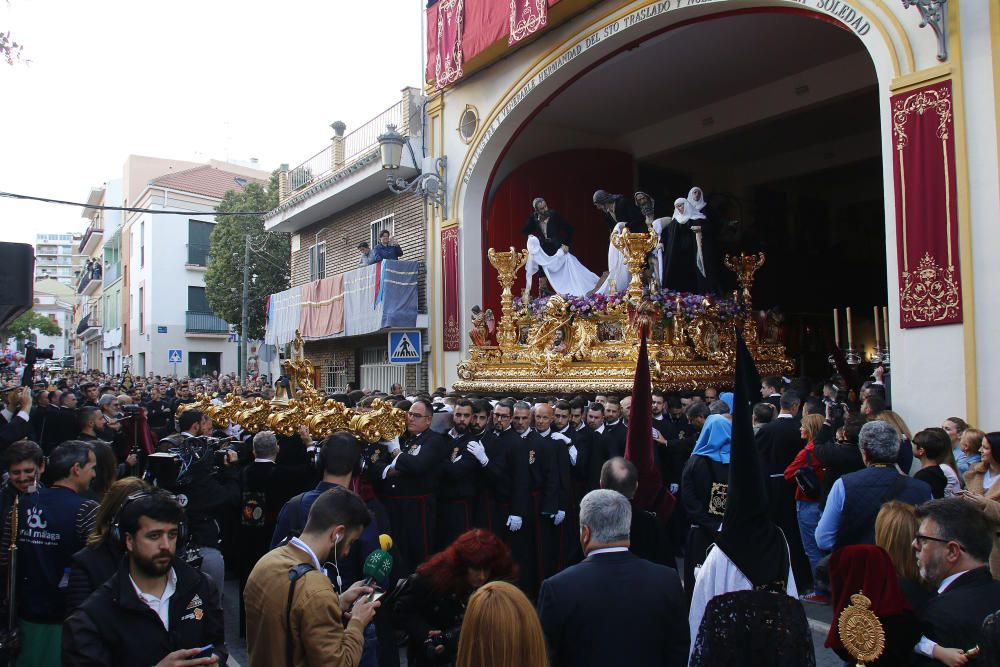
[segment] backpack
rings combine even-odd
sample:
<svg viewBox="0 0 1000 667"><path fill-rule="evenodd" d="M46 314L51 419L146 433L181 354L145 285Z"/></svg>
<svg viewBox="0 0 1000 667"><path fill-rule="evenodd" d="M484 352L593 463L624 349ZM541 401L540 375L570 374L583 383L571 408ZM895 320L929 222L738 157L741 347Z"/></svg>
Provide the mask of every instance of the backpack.
<svg viewBox="0 0 1000 667"><path fill-rule="evenodd" d="M821 490L815 467L815 461L813 453L807 449L805 453L806 462L804 466L796 470L794 474L794 480L802 494L807 498L811 500L819 500Z"/></svg>

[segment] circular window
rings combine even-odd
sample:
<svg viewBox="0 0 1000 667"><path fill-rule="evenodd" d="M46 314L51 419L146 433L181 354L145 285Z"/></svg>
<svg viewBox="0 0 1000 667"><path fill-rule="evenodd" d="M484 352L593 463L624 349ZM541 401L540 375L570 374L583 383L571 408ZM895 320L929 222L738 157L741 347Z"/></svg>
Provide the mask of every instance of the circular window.
<svg viewBox="0 0 1000 667"><path fill-rule="evenodd" d="M460 137L464 143L469 144L472 140L478 128L479 120L478 110L473 105L466 105L465 109L460 116L458 130Z"/></svg>

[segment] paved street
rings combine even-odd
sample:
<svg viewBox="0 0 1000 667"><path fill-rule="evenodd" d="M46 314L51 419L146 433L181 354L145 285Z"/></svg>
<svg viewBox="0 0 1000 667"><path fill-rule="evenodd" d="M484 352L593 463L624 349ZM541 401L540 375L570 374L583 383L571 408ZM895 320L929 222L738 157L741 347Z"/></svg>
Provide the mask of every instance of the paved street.
<svg viewBox="0 0 1000 667"><path fill-rule="evenodd" d="M225 609L227 625L226 633L230 654L229 666L242 667L248 665L245 640L239 637L238 626L238 589L236 580L230 578L226 583ZM842 667L843 663L833 652L823 646L831 622L832 610L829 606L804 603L812 631L817 660L817 667ZM401 652L401 666L406 664Z"/></svg>

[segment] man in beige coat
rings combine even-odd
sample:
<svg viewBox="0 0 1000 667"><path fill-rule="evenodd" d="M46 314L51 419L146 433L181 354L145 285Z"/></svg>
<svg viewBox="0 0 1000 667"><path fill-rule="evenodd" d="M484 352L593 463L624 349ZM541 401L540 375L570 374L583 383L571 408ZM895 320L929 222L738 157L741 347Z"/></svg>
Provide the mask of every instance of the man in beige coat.
<svg viewBox="0 0 1000 667"><path fill-rule="evenodd" d="M248 653L251 667L357 666L362 656L364 628L373 620L379 601L369 601L366 595L371 589L358 583L339 595L321 565L329 559L344 558L370 520L370 515L364 502L355 494L338 486L322 493L311 507L302 535L271 551L260 559L250 574L244 592ZM289 574L294 570L294 582Z"/></svg>

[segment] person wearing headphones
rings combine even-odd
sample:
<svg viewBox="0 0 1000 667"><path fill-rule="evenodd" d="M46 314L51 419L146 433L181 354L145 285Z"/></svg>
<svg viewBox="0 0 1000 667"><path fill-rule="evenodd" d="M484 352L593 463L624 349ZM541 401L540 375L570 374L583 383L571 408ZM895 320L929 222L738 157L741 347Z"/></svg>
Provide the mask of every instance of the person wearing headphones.
<svg viewBox="0 0 1000 667"><path fill-rule="evenodd" d="M364 644L364 630L373 619L380 602L370 598L371 588L359 582L342 592L327 578L324 563L331 558L335 569L338 560L345 557L371 520L368 508L359 496L338 485L320 494L312 504L302 534L262 557L251 573L244 592L249 660L250 667L290 667L333 665L356 667L360 663Z"/></svg>
<svg viewBox="0 0 1000 667"><path fill-rule="evenodd" d="M172 494L160 489L134 493L127 498L111 527L110 537L124 546L126 555L115 574L92 594L64 623L61 664L68 667L91 665L186 667L227 663L228 657L224 636L224 620L219 591L212 579L176 558L178 547L186 538L185 512Z"/></svg>

